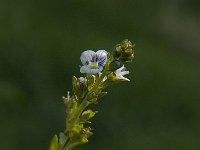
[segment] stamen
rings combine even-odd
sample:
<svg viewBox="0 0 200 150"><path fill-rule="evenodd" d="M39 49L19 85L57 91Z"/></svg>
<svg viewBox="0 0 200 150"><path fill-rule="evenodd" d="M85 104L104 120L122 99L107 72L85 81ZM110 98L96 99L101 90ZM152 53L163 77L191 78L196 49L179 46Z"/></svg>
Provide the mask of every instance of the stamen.
<svg viewBox="0 0 200 150"><path fill-rule="evenodd" d="M88 66L89 66L90 69L94 69L98 67L98 62L90 62Z"/></svg>

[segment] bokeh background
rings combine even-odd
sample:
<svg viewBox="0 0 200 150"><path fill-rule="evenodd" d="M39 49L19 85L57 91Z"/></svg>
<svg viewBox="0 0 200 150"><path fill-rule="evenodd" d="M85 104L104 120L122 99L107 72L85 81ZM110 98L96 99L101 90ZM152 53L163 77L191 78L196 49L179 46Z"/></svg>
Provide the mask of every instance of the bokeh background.
<svg viewBox="0 0 200 150"><path fill-rule="evenodd" d="M61 97L66 94L66 90L71 90L71 75L81 76L79 69L80 62L79 57L81 52L87 49L101 49L112 50L114 45L127 38L135 43L135 61L127 67L132 72L129 76L131 83L112 86L108 89L109 93L94 109L100 111L93 121L94 134L90 139L89 143L76 148L76 150L193 150L200 150L200 22L200 0L176 0L172 1L146 0L103 0L99 1L89 0L51 0L47 1L41 0L0 0L0 150L43 150L48 149L49 142L54 133L58 133L65 129L65 114Z"/></svg>

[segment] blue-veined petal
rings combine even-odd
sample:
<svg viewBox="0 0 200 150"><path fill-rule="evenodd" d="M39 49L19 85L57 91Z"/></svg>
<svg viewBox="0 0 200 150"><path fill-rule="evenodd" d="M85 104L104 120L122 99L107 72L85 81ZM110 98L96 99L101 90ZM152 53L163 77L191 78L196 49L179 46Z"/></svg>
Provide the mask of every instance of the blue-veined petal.
<svg viewBox="0 0 200 150"><path fill-rule="evenodd" d="M83 52L82 53L80 57L80 59L83 65L87 65L89 61L90 63L92 60L96 55L97 54L93 51L91 50L87 50Z"/></svg>
<svg viewBox="0 0 200 150"><path fill-rule="evenodd" d="M82 73L95 74L96 74L102 71L103 69L103 67L98 67L94 69L91 69L87 66L82 66L80 69L81 74Z"/></svg>
<svg viewBox="0 0 200 150"><path fill-rule="evenodd" d="M107 61L107 53L108 55L107 51L103 50L99 50L96 52L97 58L97 60L96 60L99 64L99 66L104 66Z"/></svg>

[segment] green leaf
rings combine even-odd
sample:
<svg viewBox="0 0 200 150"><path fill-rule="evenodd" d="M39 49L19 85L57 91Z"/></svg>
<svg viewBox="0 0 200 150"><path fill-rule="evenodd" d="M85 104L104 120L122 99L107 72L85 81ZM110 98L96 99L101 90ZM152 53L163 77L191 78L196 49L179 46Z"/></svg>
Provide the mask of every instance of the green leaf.
<svg viewBox="0 0 200 150"><path fill-rule="evenodd" d="M49 147L49 150L56 150L57 148L58 143L58 139L57 135L54 135L51 141L51 143Z"/></svg>

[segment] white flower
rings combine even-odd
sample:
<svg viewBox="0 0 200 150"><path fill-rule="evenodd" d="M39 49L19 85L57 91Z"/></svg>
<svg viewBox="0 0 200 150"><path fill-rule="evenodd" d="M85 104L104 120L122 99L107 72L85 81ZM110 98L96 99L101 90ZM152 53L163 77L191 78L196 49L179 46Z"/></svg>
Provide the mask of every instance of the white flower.
<svg viewBox="0 0 200 150"><path fill-rule="evenodd" d="M130 74L129 73L129 71L125 71L126 68L124 66L123 64L123 66L115 71L116 77L117 79L127 81L131 81L129 79L124 77L124 75Z"/></svg>
<svg viewBox="0 0 200 150"><path fill-rule="evenodd" d="M96 74L102 71L105 64L106 64L107 60L107 53L108 55L107 51L103 50L99 50L96 52L95 52L91 50L87 50L85 51L81 54L80 59L83 65L80 69L80 71L81 73Z"/></svg>

